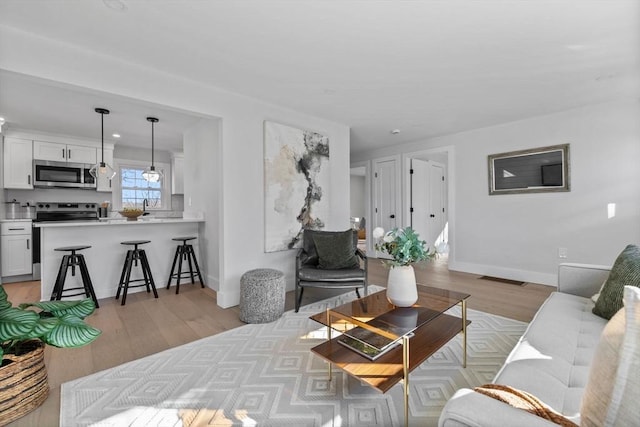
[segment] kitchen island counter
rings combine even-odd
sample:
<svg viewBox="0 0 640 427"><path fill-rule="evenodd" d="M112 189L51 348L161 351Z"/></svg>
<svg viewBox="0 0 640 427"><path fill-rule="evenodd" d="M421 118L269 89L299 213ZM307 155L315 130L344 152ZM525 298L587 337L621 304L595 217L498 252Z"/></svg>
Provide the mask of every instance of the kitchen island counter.
<svg viewBox="0 0 640 427"><path fill-rule="evenodd" d="M41 228L41 300L49 300L64 253L54 248L78 245L90 245L91 248L79 251L85 258L90 276L98 299L115 297L126 253L131 247L120 244L124 241L137 240L150 240L150 243L139 246L146 251L155 284L161 298L170 294L161 290L165 288L178 241L171 240L175 237L191 236L200 237L204 223L204 219L172 218L154 218L146 220L130 221L118 219L111 219L107 221L65 222L36 222L33 226ZM65 288L82 286L81 277L78 270L75 277L68 273ZM190 241L199 260L203 259L199 251L200 238ZM143 278L140 267L133 267L131 279ZM145 287L130 289L129 293L145 291ZM201 265L203 279L207 282L205 266Z"/></svg>
<svg viewBox="0 0 640 427"><path fill-rule="evenodd" d="M139 225L162 224L198 223L205 221L202 219L176 218L166 217L155 217L147 219L140 219L136 221L129 221L125 219L116 218L102 219L98 221L75 221L53 222L35 222L33 226L41 228L56 228L79 227L113 226L126 225Z"/></svg>

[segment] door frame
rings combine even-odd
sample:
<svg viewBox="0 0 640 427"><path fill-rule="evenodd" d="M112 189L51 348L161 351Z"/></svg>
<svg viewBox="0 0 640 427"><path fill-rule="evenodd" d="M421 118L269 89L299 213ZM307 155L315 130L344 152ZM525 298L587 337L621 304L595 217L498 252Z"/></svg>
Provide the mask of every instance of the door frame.
<svg viewBox="0 0 640 427"><path fill-rule="evenodd" d="M447 210L449 254L449 267L455 264L455 243L456 239L455 226L455 196L456 192L455 173L455 146L443 146L422 150L418 150L402 154L402 185L403 189L402 194L402 210L403 226L409 226L411 194L410 171L412 158L417 158L424 160L424 156L441 153L447 153L446 176L447 181L446 189L447 203L446 201Z"/></svg>
<svg viewBox="0 0 640 427"><path fill-rule="evenodd" d="M365 168L365 181L364 188L365 193L364 197L365 201L365 213L366 247L367 253L372 253L373 249L372 240L372 234L373 228L371 228L373 223L372 212L372 191L373 191L371 175L372 175L372 162L369 160L365 161L355 162L350 164L350 169L354 168L363 167Z"/></svg>

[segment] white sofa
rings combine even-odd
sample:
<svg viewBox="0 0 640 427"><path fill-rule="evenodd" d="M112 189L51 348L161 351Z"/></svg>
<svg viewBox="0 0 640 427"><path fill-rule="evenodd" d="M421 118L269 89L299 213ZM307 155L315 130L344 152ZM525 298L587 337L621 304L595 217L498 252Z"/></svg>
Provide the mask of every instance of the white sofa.
<svg viewBox="0 0 640 427"><path fill-rule="evenodd" d="M610 267L581 264L560 264L558 276L558 291L551 294L540 309L494 379L492 383L507 385L530 393L555 410L579 425L581 400L588 379L590 364L601 333L608 320L592 314L594 304L590 297L598 292L609 273ZM439 420L439 427L478 426L557 426L552 422L469 389L461 389L456 392L444 407Z"/></svg>

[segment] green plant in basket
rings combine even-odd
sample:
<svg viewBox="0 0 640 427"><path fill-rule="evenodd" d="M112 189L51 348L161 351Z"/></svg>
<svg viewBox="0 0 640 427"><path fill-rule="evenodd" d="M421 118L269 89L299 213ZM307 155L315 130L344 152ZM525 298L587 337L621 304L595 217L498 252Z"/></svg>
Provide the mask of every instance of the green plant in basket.
<svg viewBox="0 0 640 427"><path fill-rule="evenodd" d="M373 232L373 236L376 242L374 246L377 251L384 252L391 256L393 260L384 262L393 266L407 266L420 261L436 257L436 252L431 252L426 245L425 241L420 239L418 234L410 227L402 228L404 229L395 228L385 233L381 227L377 227Z"/></svg>
<svg viewBox="0 0 640 427"><path fill-rule="evenodd" d="M0 285L0 358L4 359L5 354L15 354L22 351L21 347L27 342L37 340L56 347L67 348L80 347L92 342L100 335L101 331L85 323L84 319L95 311L94 300L88 299L73 301L49 301L33 303L24 303L15 307L8 301L8 297L2 285Z"/></svg>

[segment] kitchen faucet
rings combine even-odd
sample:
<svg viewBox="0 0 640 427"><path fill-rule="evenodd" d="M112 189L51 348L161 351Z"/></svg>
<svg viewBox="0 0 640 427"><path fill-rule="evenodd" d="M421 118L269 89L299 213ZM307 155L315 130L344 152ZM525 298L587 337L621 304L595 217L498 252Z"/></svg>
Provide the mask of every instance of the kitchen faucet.
<svg viewBox="0 0 640 427"><path fill-rule="evenodd" d="M142 203L143 211L143 216L148 215L149 215L149 212L146 212L146 207L148 207L148 199L144 198Z"/></svg>

